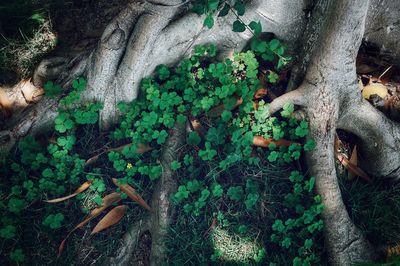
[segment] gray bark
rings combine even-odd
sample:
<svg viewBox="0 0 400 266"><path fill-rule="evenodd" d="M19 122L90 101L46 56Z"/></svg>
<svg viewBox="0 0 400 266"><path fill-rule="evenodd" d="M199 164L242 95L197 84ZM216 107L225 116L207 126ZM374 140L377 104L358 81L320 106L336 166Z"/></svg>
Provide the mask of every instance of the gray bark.
<svg viewBox="0 0 400 266"><path fill-rule="evenodd" d="M311 175L316 177L316 185L317 191L321 196L325 209L322 215L325 227L324 234L330 261L333 265L351 265L355 263L372 261L375 257L375 252L370 244L350 219L343 203L335 169L334 141L338 120L342 113L342 108L351 105L356 101L362 102L360 92L357 88L357 80L355 64L355 59L362 39L368 6L368 1L361 0L355 1L339 0L341 1L324 1L318 8L323 12L325 20L320 23L319 29L313 27L308 33L312 38L305 37L310 41L305 46L304 50L313 51L304 57L303 65L307 66L304 80L301 87L283 96L272 103L272 111L279 109L285 101L289 100L294 103L302 105L309 120L310 132L310 138L315 140L318 146L314 151L309 151L306 155ZM310 45L315 47L315 43L319 46L315 49L307 47Z"/></svg>
<svg viewBox="0 0 400 266"><path fill-rule="evenodd" d="M162 152L160 163L162 164L163 171L154 191L151 204L152 206L151 224L150 231L152 238L152 243L150 257L150 265L153 266L165 265L167 260L166 247L168 236L169 228L172 223L175 211L175 206L171 201L171 197L177 192L177 180L174 172L171 168L171 163L175 160L179 160L180 158L181 150L185 142L185 124L176 124L169 134L170 134Z"/></svg>

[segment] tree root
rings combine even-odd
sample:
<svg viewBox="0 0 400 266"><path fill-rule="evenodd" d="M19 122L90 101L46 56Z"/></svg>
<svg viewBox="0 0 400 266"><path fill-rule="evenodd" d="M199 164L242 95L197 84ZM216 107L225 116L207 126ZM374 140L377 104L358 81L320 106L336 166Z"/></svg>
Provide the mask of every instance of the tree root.
<svg viewBox="0 0 400 266"><path fill-rule="evenodd" d="M355 57L363 35L368 0L318 1L305 34L299 68L289 87L295 88L307 74L301 88L274 100L270 106L271 113L277 111L287 102L302 106L310 122L311 137L317 142L317 149L306 154L311 174L316 177L316 187L326 208L324 214L326 241L333 265L349 265L357 261L364 261L375 257L371 247L351 221L345 209L337 182L334 164L333 143L336 128L342 128L356 134L361 140L361 151L369 167L364 170L377 175L398 176L400 169L400 155L389 155L398 153L400 134L399 126L385 118L362 100L356 87ZM64 72L58 79L63 86L69 86L73 79L86 72L88 80L88 88L85 99L104 102L104 109L101 114L100 127L104 130L117 121L118 113L114 106L120 101L130 102L137 97L141 79L154 71L155 66L162 63L173 63L187 52L192 45L213 42L222 47L224 53L243 48L251 35L247 33L234 33L228 29L236 17L230 16L218 21L212 31L203 31L203 18L192 14L181 15L184 10L181 1L154 0L145 2L133 1L106 28L96 50L68 60L60 59L45 61L35 72L34 83L42 87L47 77L54 77L58 71ZM153 195L151 221L142 221L143 229L148 226L152 235L151 265L161 265L166 259L165 241L175 208L169 201L169 197L176 191L177 184L169 164L179 156L178 150L183 141L184 126L176 126L167 142L161 161L163 172ZM20 138L28 134L35 134L49 130L57 113L57 99L44 99L24 112L21 118L8 122L0 133L1 148L10 147ZM284 40L290 24L281 27L258 6L262 1L255 1L248 6L243 21L260 20L264 29L273 29ZM128 261L129 250L117 255L116 263ZM123 241L134 245L139 233ZM297 40L303 29L299 27L292 40ZM42 66L52 66L57 70L45 72ZM370 163L377 158L376 163Z"/></svg>
<svg viewBox="0 0 400 266"><path fill-rule="evenodd" d="M131 265L131 260L138 243L140 236L146 231L150 230L150 221L149 217L144 217L146 218L141 219L132 225L128 230L123 237L120 248L118 250L115 254L115 256L104 261L103 264L105 266L126 266Z"/></svg>
<svg viewBox="0 0 400 266"><path fill-rule="evenodd" d="M325 22L321 22L320 27L307 32L315 37L306 36L310 41L314 38L317 42L312 42L314 47L319 47L312 54L304 55L303 62L299 64L307 67L304 81L300 87L274 100L270 105L270 112L273 113L280 109L287 102L301 105L309 121L310 137L317 143L317 148L306 153L310 174L316 177L316 188L325 207L322 217L324 221L325 237L330 262L334 265L351 265L358 262L366 262L376 259L376 254L374 249L351 220L344 205L338 183L334 160L334 139L336 128L342 128L360 136L367 163L374 157L376 161L371 168L365 169L374 174L391 174L396 172L400 165L400 159L398 154L390 156L394 149L399 147L400 128L393 122L386 118L361 97L357 84L355 65L355 59L363 34L368 1L346 1L342 0L327 3L319 8L325 12ZM376 142L382 147L377 148ZM383 133L386 129L390 133ZM386 164L393 164L389 168ZM294 80L292 84L298 82Z"/></svg>
<svg viewBox="0 0 400 266"><path fill-rule="evenodd" d="M279 110L283 108L284 105L288 103L296 105L302 107L300 106L305 106L307 103L307 99L308 99L305 94L305 90L304 87L299 87L298 89L288 92L278 97L271 102L268 109L270 113L271 114L272 114Z"/></svg>
<svg viewBox="0 0 400 266"><path fill-rule="evenodd" d="M161 161L160 162L163 168L163 172L161 177L156 186L152 199L152 203L151 226L150 231L152 238L152 242L150 258L150 265L158 266L166 262L166 246L168 235L169 227L171 224L174 217L175 210L175 206L170 200L172 196L177 190L177 183L170 165L175 160L179 160L181 152L179 151L183 146L185 139L184 135L185 133L185 125L176 124L171 133L167 141L161 157Z"/></svg>
<svg viewBox="0 0 400 266"><path fill-rule="evenodd" d="M163 168L163 171L159 181L157 183L152 196L151 207L151 215L140 220L131 226L125 234L120 248L116 253L115 257L106 260L102 265L130 265L137 243L141 234L146 231L150 231L152 242L150 257L150 265L162 265L166 260L166 245L169 227L174 219L175 208L174 204L170 201L171 196L177 191L177 183L170 165L172 161L179 160L181 154L180 150L184 143L186 130L186 125L176 124L171 130L161 155L160 162Z"/></svg>
<svg viewBox="0 0 400 266"><path fill-rule="evenodd" d="M389 119L382 113L375 108L369 103L362 98L358 101L354 101L346 106L341 115L338 122L338 128L345 130L354 134L359 138L358 149L363 156L360 165L362 169L375 176L400 179L400 155L399 151L400 143L400 124Z"/></svg>

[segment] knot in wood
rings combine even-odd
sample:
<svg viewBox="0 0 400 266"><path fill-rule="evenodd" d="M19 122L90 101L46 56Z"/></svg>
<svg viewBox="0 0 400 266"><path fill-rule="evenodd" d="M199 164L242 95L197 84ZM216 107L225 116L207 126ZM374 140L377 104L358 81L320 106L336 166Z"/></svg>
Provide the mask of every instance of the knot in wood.
<svg viewBox="0 0 400 266"><path fill-rule="evenodd" d="M103 42L106 48L113 50L117 50L121 48L125 41L125 33L122 29L118 28L111 33L111 34L104 38Z"/></svg>

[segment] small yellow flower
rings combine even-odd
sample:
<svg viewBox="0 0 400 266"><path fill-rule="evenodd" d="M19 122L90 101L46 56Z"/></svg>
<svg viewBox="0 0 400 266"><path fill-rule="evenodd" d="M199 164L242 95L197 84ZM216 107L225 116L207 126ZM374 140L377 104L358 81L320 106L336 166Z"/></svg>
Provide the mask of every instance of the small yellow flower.
<svg viewBox="0 0 400 266"><path fill-rule="evenodd" d="M127 169L131 169L133 167L131 163L128 163L127 165Z"/></svg>

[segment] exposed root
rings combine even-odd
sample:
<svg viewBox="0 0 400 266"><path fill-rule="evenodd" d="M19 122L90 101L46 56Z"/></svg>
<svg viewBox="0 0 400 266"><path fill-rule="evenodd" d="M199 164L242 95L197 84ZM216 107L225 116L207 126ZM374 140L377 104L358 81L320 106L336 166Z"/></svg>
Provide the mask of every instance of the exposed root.
<svg viewBox="0 0 400 266"><path fill-rule="evenodd" d="M271 114L284 106L286 102L302 105L308 119L310 132L309 138L313 139L317 144L317 148L306 153L310 174L316 178L316 188L325 207L322 216L324 221L325 237L330 262L334 265L349 265L359 262L367 262L375 259L375 252L370 244L350 219L344 205L338 183L334 160L334 139L337 123L347 105L345 101L350 102L360 98L359 90L353 88L356 84L355 59L364 29L365 18L367 13L368 1L332 1L316 10L325 10L325 21L318 24L311 30L308 37L317 49L313 52L304 56L303 66L307 66L307 71L305 79L299 89L290 92L274 100L270 105ZM359 124L354 123L354 127L358 128ZM354 93L347 92L354 89ZM311 46L310 51L314 50Z"/></svg>
<svg viewBox="0 0 400 266"><path fill-rule="evenodd" d="M163 172L156 186L152 199L152 204L151 226L150 231L152 238L152 242L150 258L150 264L155 266L162 265L166 262L166 246L168 235L168 231L173 219L175 211L175 206L170 200L171 196L177 191L177 182L174 176L174 173L171 169L171 162L179 159L181 152L179 151L183 146L185 138L185 125L176 124L171 133L165 145L160 162L163 168Z"/></svg>
<svg viewBox="0 0 400 266"><path fill-rule="evenodd" d="M62 73L65 68L65 66L68 61L68 59L64 57L55 57L51 58L42 60L38 67L35 70L33 77L33 84L38 87L43 87L44 83L49 80L53 80L57 78L60 73Z"/></svg>
<svg viewBox="0 0 400 266"><path fill-rule="evenodd" d="M368 262L375 259L375 253L371 245L365 238L362 233L353 223L348 215L342 199L335 168L333 144L335 131L334 129L327 133L324 138L318 137L319 132L314 130L315 124L323 124L327 125L330 121L319 121L314 123L310 121L310 129L311 133L310 137L317 140L317 149L307 153L307 161L310 169L310 174L316 177L316 186L317 192L320 196L325 208L322 214L324 225L324 235L330 260L333 265L349 265L358 262Z"/></svg>
<svg viewBox="0 0 400 266"><path fill-rule="evenodd" d="M115 256L104 261L103 265L106 266L126 266L131 265L132 257L136 248L141 235L146 231L148 231L150 227L150 221L149 217L144 217L146 218L141 219L131 226L125 234L121 242L121 246L115 254Z"/></svg>
<svg viewBox="0 0 400 266"><path fill-rule="evenodd" d="M399 151L400 143L400 125L384 116L381 112L376 109L368 102L360 98L360 101L353 101L348 104L347 108L343 110L338 122L338 128L346 130L354 134L359 137L360 141L358 145L359 150L362 155L360 162L363 169L372 175L380 177L387 177L399 179L400 175L400 155Z"/></svg>
<svg viewBox="0 0 400 266"><path fill-rule="evenodd" d="M288 103L296 105L301 107L306 105L308 100L307 96L305 93L305 89L302 85L297 89L289 92L282 95L282 96L278 97L271 102L269 106L269 112L272 116L275 112L283 108L284 105Z"/></svg>

